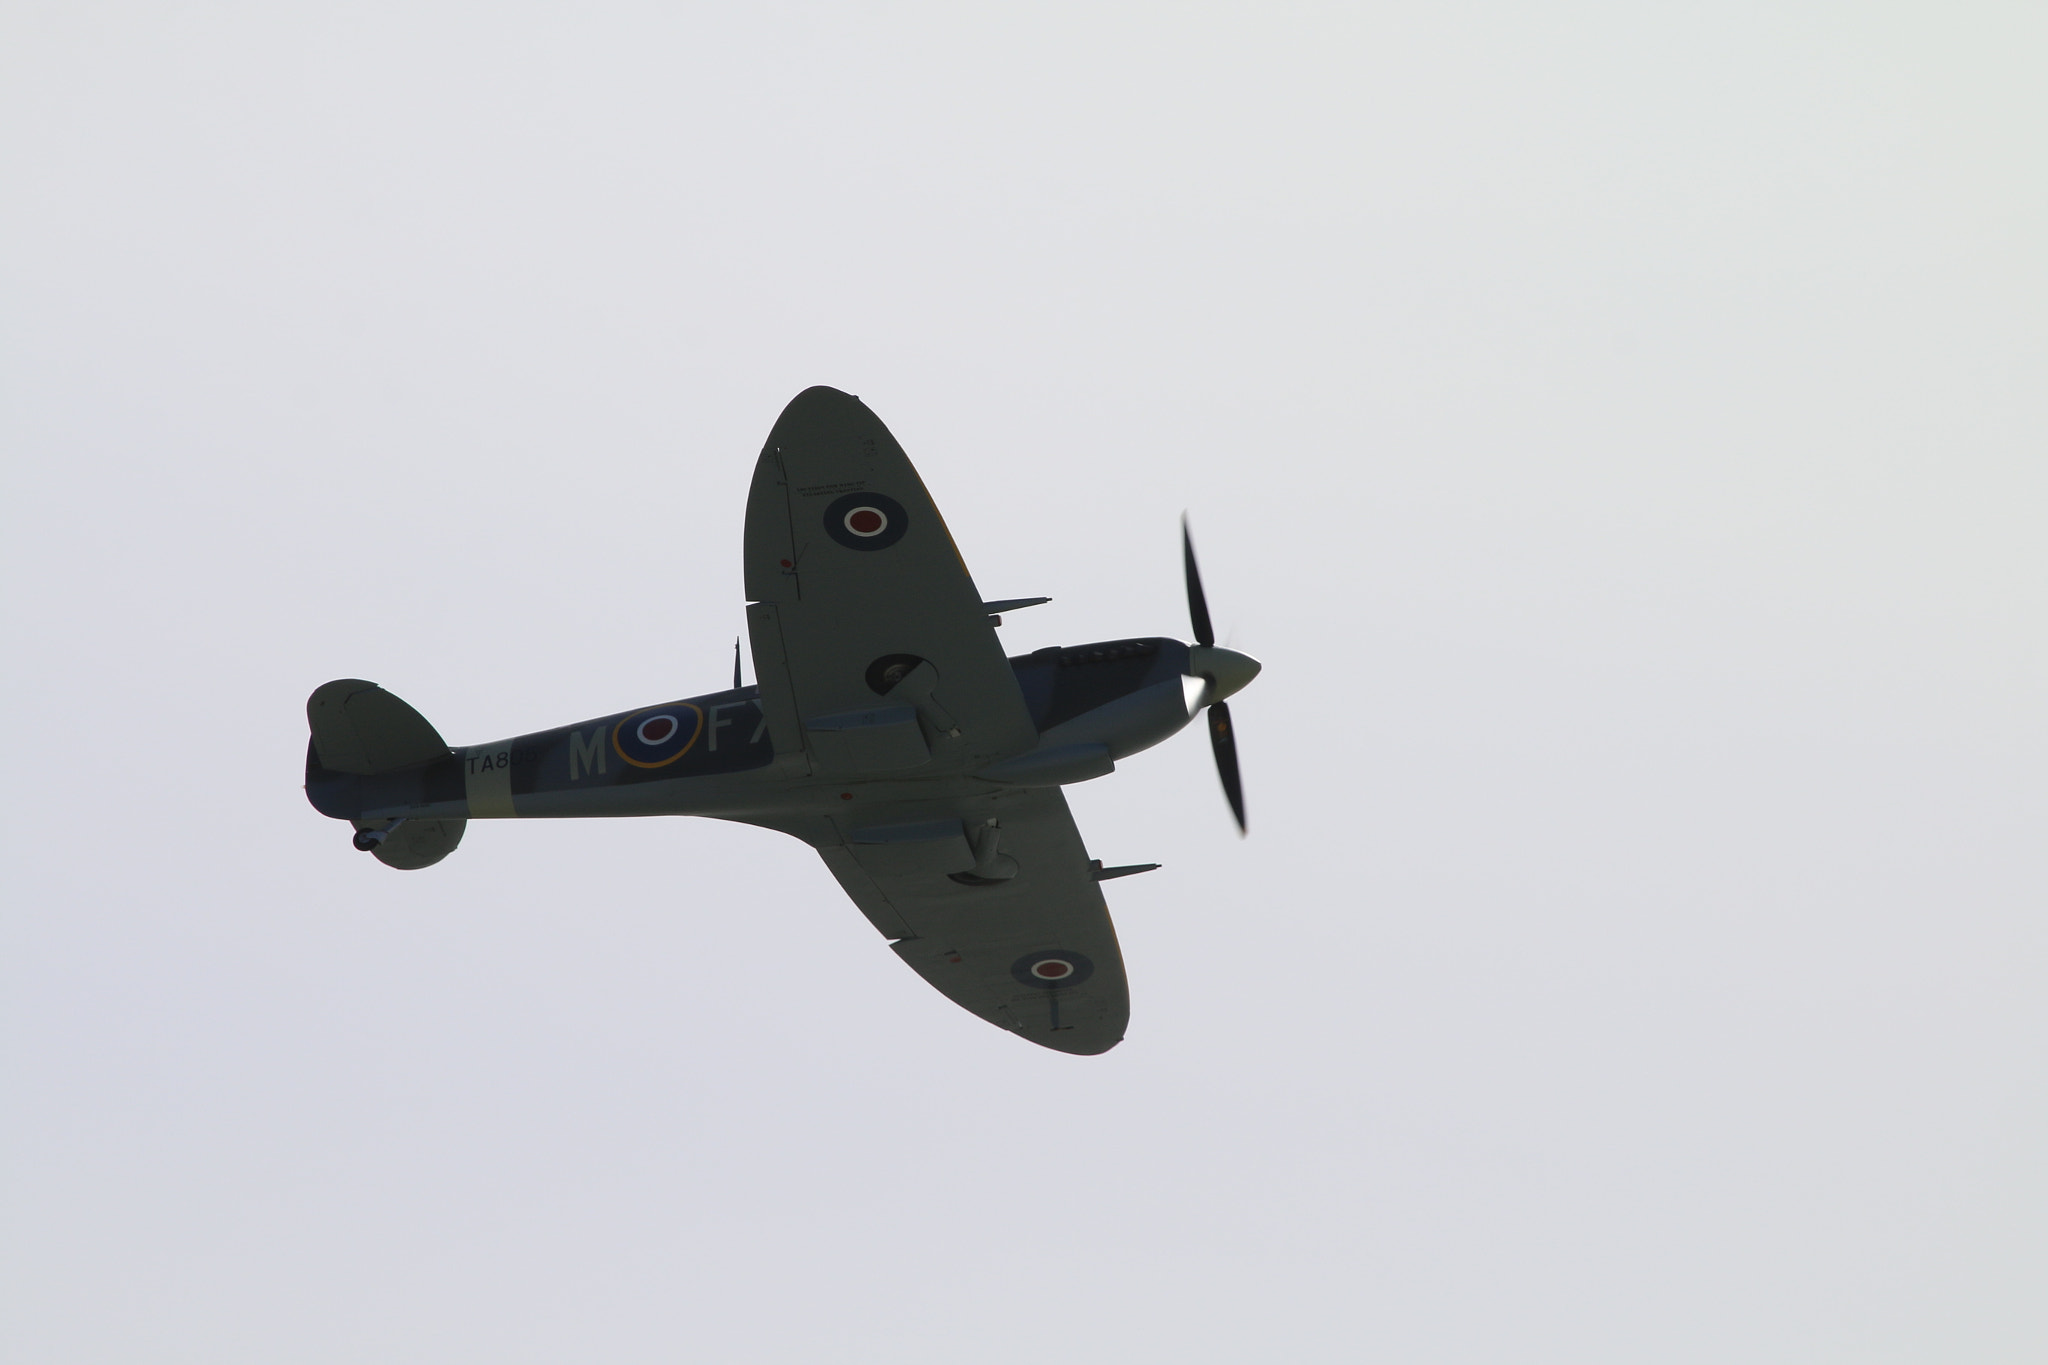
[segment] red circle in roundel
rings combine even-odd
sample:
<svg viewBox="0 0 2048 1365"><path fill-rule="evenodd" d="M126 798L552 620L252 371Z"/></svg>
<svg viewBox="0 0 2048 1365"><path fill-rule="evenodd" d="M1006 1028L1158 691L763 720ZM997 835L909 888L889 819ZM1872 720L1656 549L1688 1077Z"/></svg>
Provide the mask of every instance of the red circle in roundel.
<svg viewBox="0 0 2048 1365"><path fill-rule="evenodd" d="M637 728L636 735L643 744L658 745L672 737L679 727L674 717L666 715L657 715L642 722Z"/></svg>
<svg viewBox="0 0 2048 1365"><path fill-rule="evenodd" d="M1045 980L1060 980L1071 974L1073 969L1070 963L1057 959L1047 959L1034 964L1030 969L1033 975Z"/></svg>
<svg viewBox="0 0 2048 1365"><path fill-rule="evenodd" d="M845 518L845 524L848 530L861 537L871 537L883 531L887 525L887 517L879 510L870 506L862 506L850 511Z"/></svg>

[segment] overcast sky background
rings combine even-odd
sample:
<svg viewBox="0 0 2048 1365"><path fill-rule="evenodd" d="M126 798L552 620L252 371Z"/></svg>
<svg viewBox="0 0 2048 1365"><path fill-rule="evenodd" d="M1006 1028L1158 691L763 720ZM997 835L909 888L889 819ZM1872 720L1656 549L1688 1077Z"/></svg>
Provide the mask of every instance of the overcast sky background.
<svg viewBox="0 0 2048 1365"><path fill-rule="evenodd" d="M2048 549L2048 10L2038 4L766 5L155 5L13 0L0 29L8 750L0 959L0 1350L19 1362L873 1361L2032 1362L2048 1357ZM1166 867L1110 887L1135 1002L1128 1042L1096 1060L1035 1050L971 1018L907 973L804 846L715 821L477 823L447 863L401 875L359 854L302 800L303 698L329 677L374 678L468 744L720 687L743 619L738 536L753 457L784 402L818 382L861 394L916 460L986 597L1054 596L1002 627L1008 649L1186 630L1176 518L1191 513L1220 632L1267 667L1235 705L1254 833L1237 840L1197 730L1069 794L1093 856Z"/></svg>

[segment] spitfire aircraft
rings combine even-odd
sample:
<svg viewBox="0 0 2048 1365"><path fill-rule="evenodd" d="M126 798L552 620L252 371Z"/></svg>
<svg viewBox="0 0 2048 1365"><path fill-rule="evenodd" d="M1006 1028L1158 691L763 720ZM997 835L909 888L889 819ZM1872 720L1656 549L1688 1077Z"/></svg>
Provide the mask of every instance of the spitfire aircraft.
<svg viewBox="0 0 2048 1365"><path fill-rule="evenodd" d="M1217 644L1184 524L1184 567L1195 642L1137 637L1005 657L996 633L1001 615L1050 599L983 601L917 472L881 420L854 396L818 386L798 395L779 417L756 464L744 524L744 576L755 685L741 686L737 645L732 688L487 744L453 747L414 708L367 680L332 680L311 694L305 792L319 813L354 824L354 845L394 869L426 868L455 849L470 819L698 815L749 823L790 834L816 848L845 891L905 962L956 1004L1039 1045L1071 1054L1101 1054L1123 1039L1129 1014L1126 974L1100 883L1158 865L1108 866L1089 858L1060 788L1109 774L1117 761L1167 739L1204 709L1223 788L1241 831L1245 812L1227 698L1252 681L1261 664Z"/></svg>

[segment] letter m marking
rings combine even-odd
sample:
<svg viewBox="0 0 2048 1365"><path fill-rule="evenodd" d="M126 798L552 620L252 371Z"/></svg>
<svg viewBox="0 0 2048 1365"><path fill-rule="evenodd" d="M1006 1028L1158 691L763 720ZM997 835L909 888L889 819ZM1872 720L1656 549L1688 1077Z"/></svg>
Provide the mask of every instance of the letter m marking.
<svg viewBox="0 0 2048 1365"><path fill-rule="evenodd" d="M598 774L606 774L606 756L604 750L605 729L601 726L590 732L592 738L585 744L582 731L572 731L570 735L569 776L572 781L579 780L584 773L594 772Z"/></svg>

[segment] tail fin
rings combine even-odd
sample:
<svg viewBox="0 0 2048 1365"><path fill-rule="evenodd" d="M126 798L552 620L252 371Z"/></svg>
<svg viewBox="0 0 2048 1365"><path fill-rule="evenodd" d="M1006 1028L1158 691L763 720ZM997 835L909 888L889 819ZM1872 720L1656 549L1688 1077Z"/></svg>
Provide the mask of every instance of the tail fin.
<svg viewBox="0 0 2048 1365"><path fill-rule="evenodd" d="M432 725L414 708L372 682L342 678L322 685L308 698L307 713L319 766L333 772L364 777L410 767L446 756L450 749Z"/></svg>
<svg viewBox="0 0 2048 1365"><path fill-rule="evenodd" d="M417 768L447 757L452 751L432 725L410 705L370 681L343 678L322 685L308 698L307 711L311 735L307 759L307 794L323 812L348 818L349 805L329 803L330 793L347 802L346 788L361 793L364 784L351 779L373 778ZM384 864L409 871L440 861L459 844L467 825L462 818L407 819L351 820L358 832L355 847L372 852Z"/></svg>

